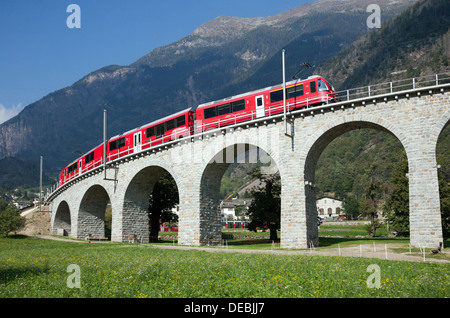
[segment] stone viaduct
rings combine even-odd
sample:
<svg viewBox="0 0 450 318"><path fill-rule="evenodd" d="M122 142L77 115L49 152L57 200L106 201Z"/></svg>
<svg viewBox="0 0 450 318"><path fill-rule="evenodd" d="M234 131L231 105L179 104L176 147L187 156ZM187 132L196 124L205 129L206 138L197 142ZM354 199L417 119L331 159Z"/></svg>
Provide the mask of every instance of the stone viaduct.
<svg viewBox="0 0 450 318"><path fill-rule="evenodd" d="M395 92L391 89L384 93L376 95L367 92L366 96L328 105L290 112L285 119L283 114L267 117L190 136L119 159L107 164L106 178L102 167L81 176L53 192L48 198L51 205L52 216L51 220L54 233L64 230L73 238L84 239L89 235L104 236L104 219L106 206L110 201L112 209L112 242L128 242L132 237L143 243L149 242L148 221L148 201L154 185L162 173L169 172L176 182L179 193L179 225L178 242L182 245L215 245L221 242L221 220L219 190L222 177L230 162L256 162L256 159L276 165L280 173L282 188L281 211L281 247L286 249L307 247L319 244L315 190L315 166L322 152L331 141L346 132L361 128L371 128L387 132L395 136L403 146L407 154L409 171L410 242L412 246L437 247L443 241L436 157L436 143L441 132L450 122L450 84L438 84L437 80L434 84L419 88L415 87Z"/></svg>

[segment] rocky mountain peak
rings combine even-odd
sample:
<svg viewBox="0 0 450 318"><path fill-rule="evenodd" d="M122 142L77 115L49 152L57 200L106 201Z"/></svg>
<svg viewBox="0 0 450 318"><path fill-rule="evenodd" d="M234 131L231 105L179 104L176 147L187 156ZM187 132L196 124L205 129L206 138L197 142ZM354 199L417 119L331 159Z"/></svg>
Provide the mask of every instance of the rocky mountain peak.
<svg viewBox="0 0 450 318"><path fill-rule="evenodd" d="M366 11L368 6L373 3L373 0L316 0L318 1L309 2L285 12L280 13L275 15L266 17L246 18L224 16L220 16L198 27L191 35L206 37L217 37L228 38L241 35L258 27L263 26L283 27L292 19L301 17L309 14L329 12L348 12L357 11L359 12ZM381 10L390 10L398 8L403 8L407 5L411 5L418 0L380 0L375 3L379 5Z"/></svg>
<svg viewBox="0 0 450 318"><path fill-rule="evenodd" d="M355 12L366 12L368 6L373 3L373 0L318 0L310 2L304 4L285 12L266 17L245 18L228 16L219 16L201 25L189 35L169 45L155 49L134 63L134 65L145 64L153 67L164 66L171 66L178 61L181 56L193 49L213 47L219 47L232 41L245 36L251 31L263 26L281 29L279 28L288 27L292 23L302 17L313 14ZM380 7L382 12L401 10L417 1L418 0L379 0L376 2Z"/></svg>

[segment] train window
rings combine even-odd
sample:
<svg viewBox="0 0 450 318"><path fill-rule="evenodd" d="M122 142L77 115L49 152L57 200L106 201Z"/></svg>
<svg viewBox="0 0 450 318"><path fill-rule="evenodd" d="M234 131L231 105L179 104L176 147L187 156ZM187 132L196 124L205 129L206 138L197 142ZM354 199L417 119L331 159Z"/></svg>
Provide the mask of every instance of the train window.
<svg viewBox="0 0 450 318"><path fill-rule="evenodd" d="M319 91L327 91L328 89L328 88L324 81L323 81L319 79L318 81L318 85Z"/></svg>
<svg viewBox="0 0 450 318"><path fill-rule="evenodd" d="M262 97L258 97L256 100L256 106L258 107L263 106L263 99Z"/></svg>
<svg viewBox="0 0 450 318"><path fill-rule="evenodd" d="M236 112L240 111L245 110L245 99L237 101L231 103L232 108L232 112Z"/></svg>
<svg viewBox="0 0 450 318"><path fill-rule="evenodd" d="M113 141L109 143L109 150L112 151L120 148L124 146L125 146L125 137L124 137L117 140Z"/></svg>
<svg viewBox="0 0 450 318"><path fill-rule="evenodd" d="M164 125L164 123L157 125L156 128L156 137L158 138L164 136L165 132Z"/></svg>
<svg viewBox="0 0 450 318"><path fill-rule="evenodd" d="M300 85L295 86L288 88L287 89L287 99L288 99L301 96L304 94L303 86L302 84Z"/></svg>
<svg viewBox="0 0 450 318"><path fill-rule="evenodd" d="M175 119L171 120L170 120L166 122L166 131L167 131L171 130L175 128Z"/></svg>
<svg viewBox="0 0 450 318"><path fill-rule="evenodd" d="M310 83L310 93L315 93L317 90L316 83L317 82L313 81L311 82Z"/></svg>
<svg viewBox="0 0 450 318"><path fill-rule="evenodd" d="M270 99L271 103L273 103L278 102L283 100L283 91L282 89L280 90L274 91L270 93Z"/></svg>
<svg viewBox="0 0 450 318"><path fill-rule="evenodd" d="M185 115L183 115L176 118L176 127L180 127L185 125L186 123L186 119Z"/></svg>
<svg viewBox="0 0 450 318"><path fill-rule="evenodd" d="M87 164L93 161L94 159L94 152L93 152L89 153L89 154L85 156L85 164Z"/></svg>
<svg viewBox="0 0 450 318"><path fill-rule="evenodd" d="M210 107L212 108L208 108L204 110L204 119L208 119L214 117L218 116L217 115L217 108L215 107Z"/></svg>
<svg viewBox="0 0 450 318"><path fill-rule="evenodd" d="M109 143L109 150L112 151L116 149L117 149L116 142L117 141L113 141Z"/></svg>
<svg viewBox="0 0 450 318"><path fill-rule="evenodd" d="M146 130L146 137L148 138L153 136L156 135L156 131L155 126L151 127Z"/></svg>
<svg viewBox="0 0 450 318"><path fill-rule="evenodd" d="M208 119L211 118L218 116L225 115L234 112L245 110L245 99L241 99L243 100L234 101L234 102L221 105L215 107L211 107L204 110L204 119Z"/></svg>
<svg viewBox="0 0 450 318"><path fill-rule="evenodd" d="M68 167L68 172L69 174L77 170L78 168L78 162L75 163Z"/></svg>
<svg viewBox="0 0 450 318"><path fill-rule="evenodd" d="M219 117L221 115L225 115L231 113L231 104L229 103L227 104L226 104L218 106L218 113Z"/></svg>

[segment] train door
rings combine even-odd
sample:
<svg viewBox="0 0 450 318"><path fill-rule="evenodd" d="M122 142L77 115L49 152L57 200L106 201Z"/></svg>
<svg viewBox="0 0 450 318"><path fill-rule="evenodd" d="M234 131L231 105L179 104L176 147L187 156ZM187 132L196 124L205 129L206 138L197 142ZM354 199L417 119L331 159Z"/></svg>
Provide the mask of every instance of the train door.
<svg viewBox="0 0 450 318"><path fill-rule="evenodd" d="M83 174L82 173L82 159L80 159L78 163L79 171L79 175Z"/></svg>
<svg viewBox="0 0 450 318"><path fill-rule="evenodd" d="M262 117L265 115L264 104L264 95L259 95L255 97L255 102L256 116L257 118Z"/></svg>
<svg viewBox="0 0 450 318"><path fill-rule="evenodd" d="M135 133L134 136L134 152L138 152L141 151L142 138L142 134L140 130L139 132Z"/></svg>
<svg viewBox="0 0 450 318"><path fill-rule="evenodd" d="M189 125L190 133L188 134L192 135L196 133L196 128L197 122L196 117L196 113L191 113L189 116L189 122L188 127Z"/></svg>

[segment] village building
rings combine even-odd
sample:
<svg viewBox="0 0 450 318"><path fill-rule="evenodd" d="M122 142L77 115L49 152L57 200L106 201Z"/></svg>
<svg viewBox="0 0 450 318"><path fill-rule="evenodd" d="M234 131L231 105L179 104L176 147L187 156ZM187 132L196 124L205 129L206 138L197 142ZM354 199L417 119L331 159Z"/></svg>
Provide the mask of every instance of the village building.
<svg viewBox="0 0 450 318"><path fill-rule="evenodd" d="M249 219L245 212L249 207L253 199L244 198L242 199L233 199L227 200L223 200L220 205L221 211L221 218L222 222L231 221L235 220L248 221Z"/></svg>
<svg viewBox="0 0 450 318"><path fill-rule="evenodd" d="M335 198L327 197L322 197L317 200L316 203L318 214L319 217L324 220L337 219L335 220L343 219L345 215L342 206L343 201L339 200Z"/></svg>

